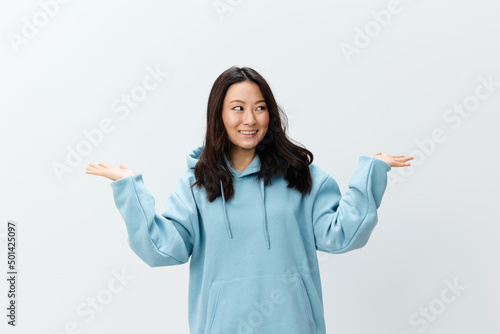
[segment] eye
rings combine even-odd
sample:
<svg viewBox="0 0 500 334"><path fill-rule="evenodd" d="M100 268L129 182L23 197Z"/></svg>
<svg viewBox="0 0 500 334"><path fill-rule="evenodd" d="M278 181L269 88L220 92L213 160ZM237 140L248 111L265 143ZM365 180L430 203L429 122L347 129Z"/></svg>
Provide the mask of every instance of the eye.
<svg viewBox="0 0 500 334"><path fill-rule="evenodd" d="M260 106L257 108L264 108L262 109L260 110L264 110L267 108L264 106ZM237 106L232 109L239 108L243 108L241 106Z"/></svg>

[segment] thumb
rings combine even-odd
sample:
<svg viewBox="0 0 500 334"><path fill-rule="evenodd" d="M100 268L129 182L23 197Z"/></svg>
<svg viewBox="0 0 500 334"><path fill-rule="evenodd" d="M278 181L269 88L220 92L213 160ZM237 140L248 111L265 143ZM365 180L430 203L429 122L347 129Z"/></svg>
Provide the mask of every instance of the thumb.
<svg viewBox="0 0 500 334"><path fill-rule="evenodd" d="M128 169L122 164L120 164L120 169Z"/></svg>

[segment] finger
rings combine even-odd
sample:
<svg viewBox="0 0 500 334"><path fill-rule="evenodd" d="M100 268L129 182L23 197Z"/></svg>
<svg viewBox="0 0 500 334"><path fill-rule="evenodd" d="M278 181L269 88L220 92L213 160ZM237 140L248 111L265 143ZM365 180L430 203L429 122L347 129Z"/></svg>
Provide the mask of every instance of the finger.
<svg viewBox="0 0 500 334"><path fill-rule="evenodd" d="M90 172L97 173L101 174L107 170L102 167L93 165L94 166L96 167L88 166L87 165L86 170Z"/></svg>
<svg viewBox="0 0 500 334"><path fill-rule="evenodd" d="M103 163L99 163L99 165L104 167L107 168L114 168L108 165Z"/></svg>
<svg viewBox="0 0 500 334"><path fill-rule="evenodd" d="M98 171L102 171L105 169L101 168L87 167L86 166L86 170L95 172Z"/></svg>
<svg viewBox="0 0 500 334"><path fill-rule="evenodd" d="M91 164L85 168L90 169L102 169L102 167L97 166L93 164Z"/></svg>

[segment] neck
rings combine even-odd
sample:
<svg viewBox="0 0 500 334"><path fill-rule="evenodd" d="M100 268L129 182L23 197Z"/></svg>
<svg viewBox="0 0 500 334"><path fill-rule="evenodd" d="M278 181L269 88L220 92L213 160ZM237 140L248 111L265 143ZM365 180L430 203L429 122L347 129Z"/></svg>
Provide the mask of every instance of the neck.
<svg viewBox="0 0 500 334"><path fill-rule="evenodd" d="M255 148L249 149L243 149L239 147L231 147L228 158L231 164L231 167L241 172L249 165L254 158L256 154Z"/></svg>

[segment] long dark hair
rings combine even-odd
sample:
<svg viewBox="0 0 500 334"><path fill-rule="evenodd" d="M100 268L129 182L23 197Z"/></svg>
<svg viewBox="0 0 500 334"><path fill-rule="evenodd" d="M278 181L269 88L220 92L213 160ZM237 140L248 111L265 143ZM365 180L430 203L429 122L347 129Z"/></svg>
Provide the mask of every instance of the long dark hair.
<svg viewBox="0 0 500 334"><path fill-rule="evenodd" d="M207 199L211 202L221 195L220 181L222 181L226 202L232 197L234 192L231 172L225 161L224 156L228 151L230 145L222 118L222 112L223 104L228 88L235 83L250 80L259 86L268 108L269 116L269 125L266 134L256 147L256 152L259 156L261 167L257 177L259 181L264 177L264 184L269 185L274 175L279 175L289 182L287 188L294 188L301 193L311 193L312 183L309 167L314 158L310 151L293 143L286 133L287 125L287 118L285 113L277 104L270 88L265 79L252 68L233 66L226 70L215 80L209 96L207 110L207 126L204 147L194 169L196 181L192 186L204 187L207 193Z"/></svg>

